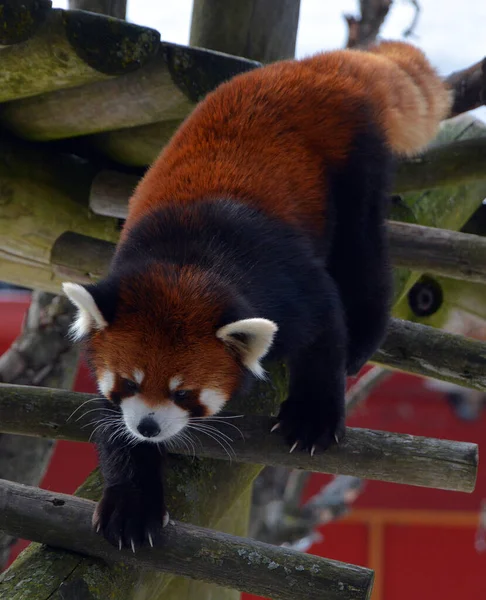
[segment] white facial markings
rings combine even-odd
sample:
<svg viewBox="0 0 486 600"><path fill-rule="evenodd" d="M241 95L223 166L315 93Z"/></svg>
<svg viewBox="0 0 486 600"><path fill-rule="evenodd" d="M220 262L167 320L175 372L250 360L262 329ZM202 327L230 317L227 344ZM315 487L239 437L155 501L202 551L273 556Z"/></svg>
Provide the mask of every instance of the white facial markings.
<svg viewBox="0 0 486 600"><path fill-rule="evenodd" d="M169 387L170 391L174 391L182 384L183 380L183 378L179 375L172 377L169 381Z"/></svg>
<svg viewBox="0 0 486 600"><path fill-rule="evenodd" d="M140 385L143 381L145 375L143 371L140 369L135 369L133 372L133 378L136 383Z"/></svg>
<svg viewBox="0 0 486 600"><path fill-rule="evenodd" d="M98 379L98 387L101 393L107 398L108 398L113 389L115 382L115 375L111 371L107 369L107 370L103 371L101 375Z"/></svg>
<svg viewBox="0 0 486 600"><path fill-rule="evenodd" d="M122 400L121 404L121 408L125 424L130 433L139 440L157 443L167 440L181 431L189 422L190 413L171 402L169 402L158 407L148 406L142 399L137 396L133 396ZM149 438L145 437L139 432L138 427L144 417L149 417L155 420L161 430L158 435Z"/></svg>
<svg viewBox="0 0 486 600"><path fill-rule="evenodd" d="M201 404L207 408L209 415L213 415L219 412L223 407L226 403L228 399L224 394L217 390L209 388L206 388L201 391L199 398Z"/></svg>

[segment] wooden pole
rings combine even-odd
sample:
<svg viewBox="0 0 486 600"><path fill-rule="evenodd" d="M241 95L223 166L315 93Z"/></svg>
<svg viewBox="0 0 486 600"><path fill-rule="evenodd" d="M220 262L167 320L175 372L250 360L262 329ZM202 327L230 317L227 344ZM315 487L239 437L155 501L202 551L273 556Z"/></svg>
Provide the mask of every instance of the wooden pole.
<svg viewBox="0 0 486 600"><path fill-rule="evenodd" d="M0 480L0 528L11 534L98 558L108 562L122 562L140 569L168 572L279 600L294 600L299 597L309 600L363 600L370 598L374 573L369 569L301 553L296 551L179 522L170 522L165 529L160 541L155 548L136 548L135 553L128 550L119 551L92 531L91 520L95 502ZM0 592L5 599L15 588L17 581L10 579L8 570L0 580Z"/></svg>
<svg viewBox="0 0 486 600"><path fill-rule="evenodd" d="M194 0L192 17L190 45L245 57L267 63L294 57L301 0L222 0Z"/></svg>
<svg viewBox="0 0 486 600"><path fill-rule="evenodd" d="M106 79L138 69L152 59L159 46L160 35L155 30L94 14L76 11L49 10L33 36L23 43L9 46L1 51L2 67L0 71L0 102L15 100ZM3 25L7 31L15 30L9 21L9 15L13 20L16 14L9 12ZM9 109L4 106L0 112L0 118L4 122ZM75 93L80 99L85 96L77 88ZM91 41L97 38L101 41L96 44ZM0 24L3 16L0 10Z"/></svg>
<svg viewBox="0 0 486 600"><path fill-rule="evenodd" d="M20 43L25 41L31 37L38 29L43 22L51 8L52 4L50 0L24 0L20 2L17 0L0 0L0 47Z"/></svg>
<svg viewBox="0 0 486 600"><path fill-rule="evenodd" d="M460 280L486 284L486 239L480 236L436 228L397 222L388 222L389 232L391 260L394 266L423 271L429 273Z"/></svg>
<svg viewBox="0 0 486 600"><path fill-rule="evenodd" d="M474 490L478 461L477 446L473 444L362 429L348 428L343 442L311 457L308 453L296 451L291 453L278 434L269 432L276 420L271 417L246 415L238 418L230 418L214 426L223 434L231 438L226 447L221 446L215 440L198 433L191 434L198 456L246 463L274 465L326 473L351 475L366 478L435 488L470 492ZM99 406L92 395L49 389L0 384L0 430L6 432L83 441L88 441L97 420L88 411ZM178 454L192 455L192 447L173 441Z"/></svg>
<svg viewBox="0 0 486 600"><path fill-rule="evenodd" d="M157 52L146 65L139 69L105 81L97 81L81 88L60 90L33 98L25 98L3 105L0 109L0 122L12 132L26 139L41 141L73 137L162 121L182 121L194 107L196 103L219 84L237 74L255 68L259 64L244 59L168 43L161 43L157 48ZM110 19L92 14L92 19L99 19L104 23L110 24ZM103 52L104 42L101 36L96 48ZM130 26L121 20L115 22Z"/></svg>

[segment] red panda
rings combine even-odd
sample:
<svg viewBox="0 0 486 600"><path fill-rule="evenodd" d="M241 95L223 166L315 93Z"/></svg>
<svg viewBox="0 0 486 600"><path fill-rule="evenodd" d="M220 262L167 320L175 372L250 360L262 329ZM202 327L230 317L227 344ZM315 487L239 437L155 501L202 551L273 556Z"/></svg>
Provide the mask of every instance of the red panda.
<svg viewBox="0 0 486 600"><path fill-rule="evenodd" d="M146 174L130 200L129 213L107 278L94 285L64 284L64 291L80 311L72 329L77 338L84 338L100 390L112 409L111 427L99 427L97 442L106 489L94 517L95 527L114 545L133 547L153 543L167 519L162 480L160 448L196 420L215 414L254 377L264 377L262 358L285 358L290 368L290 392L278 415L278 428L292 449L323 450L343 436L345 375L355 374L377 349L385 333L389 311L391 281L384 224L393 155L416 153L432 139L450 107L450 94L420 50L404 43L384 42L366 52L347 50L331 52L302 60L281 62L233 77L206 97L186 120Z"/></svg>

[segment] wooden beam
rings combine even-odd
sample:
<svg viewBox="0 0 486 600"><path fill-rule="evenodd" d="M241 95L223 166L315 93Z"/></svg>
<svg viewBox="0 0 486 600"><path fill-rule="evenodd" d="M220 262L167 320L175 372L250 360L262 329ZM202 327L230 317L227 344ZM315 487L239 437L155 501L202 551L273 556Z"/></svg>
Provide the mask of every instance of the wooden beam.
<svg viewBox="0 0 486 600"><path fill-rule="evenodd" d="M381 347L372 358L373 361L402 371L433 378L439 379L481 391L486 391L486 343L481 342L458 335L453 335L429 326L398 319L391 319L385 339Z"/></svg>
<svg viewBox="0 0 486 600"><path fill-rule="evenodd" d="M214 425L222 434L230 437L227 448L202 433L191 433L199 457L222 459L231 458L237 462L273 465L326 473L351 475L359 477L434 488L470 492L474 490L478 460L478 450L476 444L451 441L362 429L349 428L343 442L311 457L307 452L290 452L278 434L269 434L275 418L247 415L239 418L231 418ZM0 431L14 433L82 441L87 441L97 423L96 414L88 411L99 406L95 396L59 390L0 384ZM175 439L174 443L177 453L190 455L192 449Z"/></svg>
<svg viewBox="0 0 486 600"><path fill-rule="evenodd" d="M408 268L451 278L478 283L486 284L486 237L447 230L392 221L388 223L390 244L391 259L394 266Z"/></svg>
<svg viewBox="0 0 486 600"><path fill-rule="evenodd" d="M169 522L155 548L136 548L135 552L116 549L92 531L91 518L96 503L88 500L0 480L0 528L13 535L103 559L108 562L121 562L142 569L168 572L204 581L279 600L293 600L304 597L308 600L365 600L370 598L373 582L373 572L369 569L305 554L300 552L179 522ZM9 598L9 577L5 576L0 580L2 595Z"/></svg>
<svg viewBox="0 0 486 600"><path fill-rule="evenodd" d="M300 9L300 0L242 0L194 0L192 17L190 43L191 45L245 57L267 63L294 57L298 22Z"/></svg>
<svg viewBox="0 0 486 600"><path fill-rule="evenodd" d="M64 89L31 98L25 98L3 105L0 110L0 121L4 127L22 138L41 141L73 137L162 121L182 120L188 115L198 101L219 84L237 74L255 68L259 63L204 50L167 43L162 43L158 46L156 55L142 68L105 81L98 81L73 89ZM115 20L96 15L90 17L109 23ZM100 51L104 51L104 42L94 45ZM126 26L136 27L121 21L115 21ZM72 12L68 14L92 14ZM38 86L46 86L41 81Z"/></svg>
<svg viewBox="0 0 486 600"><path fill-rule="evenodd" d="M473 65L465 69L452 73L446 80L450 86L454 91L454 101L450 116L454 116L474 109L485 104L486 100L486 58L484 58Z"/></svg>
<svg viewBox="0 0 486 600"><path fill-rule="evenodd" d="M458 185L476 180L486 179L486 137L479 137L449 143L429 148L421 154L411 158L401 160L398 166L394 181L393 190L398 193Z"/></svg>
<svg viewBox="0 0 486 600"><path fill-rule="evenodd" d="M151 60L158 49L160 34L155 30L107 17L79 11L64 11L56 9L48 11L34 35L21 44L14 44L3 49L1 53L2 67L0 71L0 103L36 95L107 79L136 70ZM12 109L11 105L0 108L0 119L5 124ZM36 119L50 120L40 104ZM14 29L7 16L4 26L7 30ZM78 87L75 93L83 103L84 95ZM8 13L14 20L16 13ZM36 97L31 103L39 102Z"/></svg>
<svg viewBox="0 0 486 600"><path fill-rule="evenodd" d="M52 3L50 0L24 0L20 2L17 0L0 0L0 47L24 42L28 39L35 33L42 23L51 9Z"/></svg>

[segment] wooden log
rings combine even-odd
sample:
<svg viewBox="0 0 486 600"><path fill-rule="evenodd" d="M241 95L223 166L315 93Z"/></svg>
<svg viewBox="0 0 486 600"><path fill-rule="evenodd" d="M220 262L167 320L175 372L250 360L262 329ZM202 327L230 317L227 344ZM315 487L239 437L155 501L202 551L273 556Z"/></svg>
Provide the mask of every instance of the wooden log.
<svg viewBox="0 0 486 600"><path fill-rule="evenodd" d="M394 191L398 193L436 188L462 184L474 180L486 179L486 137L481 137L465 140L457 141L427 149L423 154L403 160L399 163L394 182Z"/></svg>
<svg viewBox="0 0 486 600"><path fill-rule="evenodd" d="M140 179L138 176L110 170L101 170L94 178L91 186L89 204L92 211L96 214L124 219L127 217L128 209L128 201L132 194Z"/></svg>
<svg viewBox="0 0 486 600"><path fill-rule="evenodd" d="M125 129L104 132L83 138L82 141L90 146L96 151L100 152L117 162L132 167L145 167L151 164L171 138L183 121L182 117L178 118Z"/></svg>
<svg viewBox="0 0 486 600"><path fill-rule="evenodd" d="M23 43L10 46L2 50L2 68L0 72L0 102L18 99L103 80L138 69L149 61L157 52L160 36L155 30L107 17L79 11L64 11L55 9L49 11L35 34ZM8 121L8 114L12 108L10 104L1 108L0 117L3 122ZM46 117L45 109L39 104L37 118ZM78 89L75 93L82 100L83 96ZM37 98L29 102L35 106ZM6 29L10 28L7 20Z"/></svg>
<svg viewBox="0 0 486 600"><path fill-rule="evenodd" d="M450 86L454 91L454 101L450 116L454 116L474 109L485 104L486 100L486 58L482 58L484 59L465 69L452 73L446 80Z"/></svg>
<svg viewBox="0 0 486 600"><path fill-rule="evenodd" d="M392 263L396 266L412 269L456 279L486 284L486 239L481 236L422 226L396 222L389 222L389 233L391 257Z"/></svg>
<svg viewBox="0 0 486 600"><path fill-rule="evenodd" d="M126 19L126 10L127 0L69 0L69 8L73 10L80 10L108 15L109 15L118 19Z"/></svg>
<svg viewBox="0 0 486 600"><path fill-rule="evenodd" d="M24 0L20 2L17 0L0 0L0 47L24 42L34 34L45 19L48 13L51 9L52 3L50 0Z"/></svg>
<svg viewBox="0 0 486 600"><path fill-rule="evenodd" d="M100 240L96 240L92 238L71 232L66 232L57 239L52 248L51 261L53 271L59 279L69 279L81 283L93 283L106 274L115 249L115 244Z"/></svg>
<svg viewBox="0 0 486 600"><path fill-rule="evenodd" d="M380 349L373 357L373 361L399 370L423 376L439 379L481 391L486 391L486 344L469 338L444 332L431 327L398 319L392 319L389 325L386 338Z"/></svg>
<svg viewBox="0 0 486 600"><path fill-rule="evenodd" d="M304 597L308 600L364 600L370 598L373 582L373 570L301 553L296 551L179 522L169 522L160 541L155 548L136 548L135 552L116 549L92 531L91 520L95 502L0 480L0 528L13 535L103 559L108 562L121 562L143 569L174 573L278 600L293 600ZM8 571L0 581L0 591L5 599L9 585Z"/></svg>
<svg viewBox="0 0 486 600"><path fill-rule="evenodd" d="M88 196L92 178L94 174L93 167L75 157L57 154L45 148L11 139L5 133L0 140L0 279L57 293L60 288L60 280L53 275L50 259L51 250L55 240L67 230L72 230L101 239L116 241L119 234L116 220L93 215L88 206Z"/></svg>
<svg viewBox="0 0 486 600"><path fill-rule="evenodd" d="M171 121L185 118L197 102L219 84L236 74L257 67L259 63L208 51L166 43L161 43L155 57L142 68L113 79L101 81L73 89L63 89L33 98L26 98L3 105L0 109L0 121L4 126L23 138L43 141L71 137L136 126L159 121ZM107 17L92 16L97 19L111 22ZM95 48L103 50L103 43Z"/></svg>
<svg viewBox="0 0 486 600"><path fill-rule="evenodd" d="M282 59L294 58L295 47L300 8L300 0L247 0L243 3L239 0L195 0L193 6L190 45L210 49L269 63Z"/></svg>
<svg viewBox="0 0 486 600"><path fill-rule="evenodd" d="M362 429L348 428L344 441L322 453L317 452L313 457L303 451L290 453L279 435L270 431L276 420L271 417L247 415L213 425L223 434L232 438L226 448L203 433L191 433L199 457L222 459L231 458L237 462L273 465L325 473L341 474L405 484L468 492L474 491L478 463L477 446L473 444ZM59 390L0 384L0 430L4 432L82 441L87 441L97 423L95 415L100 413L88 411L99 406L95 396ZM177 453L191 455L193 449L175 439L174 444Z"/></svg>

